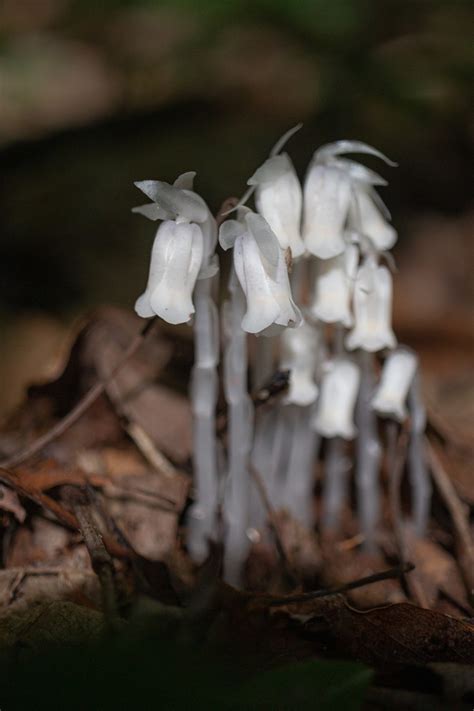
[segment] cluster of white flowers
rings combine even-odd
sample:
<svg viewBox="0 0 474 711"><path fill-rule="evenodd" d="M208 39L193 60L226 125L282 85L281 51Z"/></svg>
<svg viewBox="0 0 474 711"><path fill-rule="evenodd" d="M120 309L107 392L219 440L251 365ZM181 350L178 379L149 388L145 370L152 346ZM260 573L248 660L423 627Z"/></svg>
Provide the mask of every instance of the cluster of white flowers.
<svg viewBox="0 0 474 711"><path fill-rule="evenodd" d="M182 174L173 185L156 180L135 183L153 201L134 210L160 223L153 247L147 288L135 305L139 316L157 315L172 324L187 323L195 312L196 358L192 392L193 409L200 436L195 442L195 513L201 522L189 547L197 561L205 556L208 538L214 534L219 501L232 536L228 578L236 583L250 544L246 531L258 529L262 520L252 519L252 487L249 471L252 447L257 456L272 504L290 507L293 514L308 524L308 505L314 483L314 466L321 438L329 440L323 497L330 512L325 521L334 526L347 494L347 472L352 467L348 452L354 451L356 487L362 531L371 545L377 523L380 467L379 418L406 421L417 365L416 356L406 348L397 348L391 323L392 279L387 252L398 239L387 209L375 188L387 184L376 172L344 155L365 154L395 165L376 149L357 141L340 141L323 146L314 153L302 186L284 145L299 126L284 135L264 162L247 181L249 188L235 210L219 227L219 243L224 251L232 249L231 302L224 308L225 391L228 398L230 423L226 485L224 472L217 472L215 416L219 346L216 323L208 325L215 308L211 286L218 272L216 223L203 199L193 189L194 172ZM271 375L277 366L290 372L289 390L273 410L255 419L248 396L246 334L258 336L253 350L261 372ZM427 489L415 483L426 476L422 453L413 457L414 491ZM384 358L380 377L374 353ZM426 506L415 502L414 509L426 515ZM246 206L253 194L255 210ZM198 279L208 286L197 291ZM291 471L291 462L299 462L297 471ZM420 399L415 397L419 421ZM299 496L291 496L293 482ZM351 451L348 442L356 439L356 445Z"/></svg>

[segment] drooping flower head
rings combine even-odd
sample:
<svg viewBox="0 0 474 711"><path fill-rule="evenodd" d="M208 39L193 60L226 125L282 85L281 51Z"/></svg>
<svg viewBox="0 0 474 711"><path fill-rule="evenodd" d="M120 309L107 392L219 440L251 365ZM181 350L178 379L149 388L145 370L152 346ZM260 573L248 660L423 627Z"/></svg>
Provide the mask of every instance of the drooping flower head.
<svg viewBox="0 0 474 711"><path fill-rule="evenodd" d="M347 357L337 357L327 365L326 372L323 377L315 416L311 426L320 434L325 437L341 437L349 440L355 437L356 431L354 423L354 410L360 383L360 371L357 365Z"/></svg>
<svg viewBox="0 0 474 711"><path fill-rule="evenodd" d="M318 389L315 380L319 357L322 351L322 330L304 321L298 329L287 329L282 333L281 340L282 351L280 361L280 369L290 371L289 386L288 392L285 398L285 404L293 404L301 406L308 406L316 400L318 393Z"/></svg>
<svg viewBox="0 0 474 711"><path fill-rule="evenodd" d="M327 259L337 256L345 250L346 244L344 233L350 214L357 215L358 219L355 228L365 233L369 228L384 244L389 241L386 233L380 239L381 227L374 214L378 214L375 204L372 211L365 199L373 200L373 185L385 185L385 180L369 169L359 163L337 157L346 153L362 153L376 156L391 165L395 165L379 151L363 143L356 141L339 141L324 146L316 151L308 169L304 187L303 238L308 251L321 259ZM358 202L363 203L357 212Z"/></svg>
<svg viewBox="0 0 474 711"><path fill-rule="evenodd" d="M291 159L287 153L279 153L286 142L301 126L300 124L288 132L280 139L271 152L269 157L257 170L248 181L248 185L255 188L255 202L257 210L266 220L275 234L281 247L285 249L290 246L293 258L301 256L306 250L300 234L300 229L302 206L302 188Z"/></svg>
<svg viewBox="0 0 474 711"><path fill-rule="evenodd" d="M208 277L217 272L217 265L213 257L217 236L217 228L213 217L204 201L192 188L195 173L185 173L176 180L174 186L162 181L139 181L135 185L153 201L132 210L154 221L163 220L157 231L152 251L148 283L145 291L136 302L135 309L139 315L145 318L157 315L172 324L186 323L195 311L192 299L192 294L197 279Z"/></svg>
<svg viewBox="0 0 474 711"><path fill-rule="evenodd" d="M285 256L274 233L264 218L245 208L240 208L238 220L230 219L223 223L220 229L219 241L224 251L233 246L233 261L236 274L246 299L247 309L242 322L242 328L249 333L265 335L274 335L288 326L297 326L302 322L301 312L294 302L291 293Z"/></svg>
<svg viewBox="0 0 474 711"><path fill-rule="evenodd" d="M339 323L347 327L351 326L353 321L351 310L351 299L359 256L358 249L355 245L348 244L344 253L326 260L318 260L314 285L312 302L310 308L312 316L326 323Z"/></svg>
<svg viewBox="0 0 474 711"><path fill-rule="evenodd" d="M393 418L401 422L407 417L406 399L417 369L417 358L413 352L406 348L398 348L390 354L384 364L379 385L372 400L372 407L381 417Z"/></svg>
<svg viewBox="0 0 474 711"><path fill-rule="evenodd" d="M387 348L393 348L396 344L396 339L391 326L392 284L391 274L387 268L378 264L374 255L369 255L363 262L358 271L354 289L354 305L355 323L353 328L346 338L345 343L349 350L360 348L366 351L373 352Z"/></svg>

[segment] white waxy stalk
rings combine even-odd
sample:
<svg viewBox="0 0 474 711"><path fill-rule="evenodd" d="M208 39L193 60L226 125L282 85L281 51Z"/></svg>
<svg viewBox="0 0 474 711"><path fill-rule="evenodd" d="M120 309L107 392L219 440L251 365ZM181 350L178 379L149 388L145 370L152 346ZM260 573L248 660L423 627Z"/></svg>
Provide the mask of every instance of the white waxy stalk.
<svg viewBox="0 0 474 711"><path fill-rule="evenodd" d="M358 348L371 352L395 347L396 341L391 325L392 287L392 279L389 271L386 267L378 265L375 256L369 255L364 261L358 271L355 283L353 300L354 304L355 325L346 338L345 345L350 350Z"/></svg>
<svg viewBox="0 0 474 711"><path fill-rule="evenodd" d="M356 456L355 479L358 515L361 529L364 536L364 547L369 551L375 549L375 533L380 514L380 483L379 479L381 455L381 447L378 435L377 417L371 406L371 400L374 391L375 383L373 355L365 351L360 351L359 356L361 372L361 383L356 406L355 419L358 432L356 443Z"/></svg>
<svg viewBox="0 0 474 711"><path fill-rule="evenodd" d="M391 249L397 241L397 232L387 220L383 216L374 200L375 192L366 185L357 181L353 186L354 194L354 200L351 206L349 217L354 227L364 235L369 238L376 250L383 251ZM379 203L381 199L377 196Z"/></svg>
<svg viewBox="0 0 474 711"><path fill-rule="evenodd" d="M372 401L372 407L379 416L394 419L400 422L404 421L408 414L406 407L406 399L417 368L417 358L413 352L405 348L398 348L387 357L383 367L380 381Z"/></svg>
<svg viewBox="0 0 474 711"><path fill-rule="evenodd" d="M262 479L264 483L267 495L272 496L271 487L273 476L271 464L275 440L275 435L280 412L278 408L272 408L267 411L261 411L258 415L255 426L255 434L251 457L251 462ZM252 479L251 486L251 494L249 524L251 528L263 531L265 524L268 515L262 498L254 481Z"/></svg>
<svg viewBox="0 0 474 711"><path fill-rule="evenodd" d="M408 396L408 403L411 420L410 436L408 452L408 474L412 489L412 516L416 534L421 537L426 533L427 524L429 516L432 490L431 481L428 470L425 447L426 412L422 400L420 390L419 376L417 372L413 379Z"/></svg>
<svg viewBox="0 0 474 711"><path fill-rule="evenodd" d="M203 199L193 191L194 172L188 172L178 177L173 186L161 181L143 181L135 184L154 202L134 209L136 213L142 214L152 220L164 220L160 226L153 246L149 280L146 291L136 302L137 314L146 317L156 314L170 323L186 323L195 312L195 361L191 378L191 397L193 417L193 463L195 500L188 518L188 545L191 557L200 564L209 552L209 540L215 535L218 498L218 475L215 412L218 394L217 366L219 361L218 313L212 295L213 277L218 271L217 259L214 254L217 237L217 227L214 219Z"/></svg>
<svg viewBox="0 0 474 711"><path fill-rule="evenodd" d="M285 404L293 404L303 406L309 405L315 401L318 393L318 388L315 382L315 375L321 343L322 334L320 330L305 321L298 329L288 329L281 335L281 349L280 370L290 370L289 389L284 399Z"/></svg>
<svg viewBox="0 0 474 711"><path fill-rule="evenodd" d="M199 281L195 291L195 299L196 313L194 325L195 349L195 359L191 379L191 397L193 417L193 466L195 503L190 510L188 520L188 547L191 557L198 563L203 562L209 553L209 540L216 536L219 483L216 431L216 407L218 395L219 331L218 313L212 294L214 279L208 278Z"/></svg>
<svg viewBox="0 0 474 711"><path fill-rule="evenodd" d="M343 253L328 260L318 260L312 301L310 312L313 317L327 323L340 323L347 327L351 326L353 321L351 310L351 299L358 262L358 248L354 245L348 245Z"/></svg>
<svg viewBox="0 0 474 711"><path fill-rule="evenodd" d="M346 441L342 438L337 436L331 438L327 443L326 448L324 466L324 476L322 496L322 525L327 530L333 530L337 528L340 522L341 513L344 505L347 499L348 485L348 480L350 468L350 461L346 454Z"/></svg>
<svg viewBox="0 0 474 711"><path fill-rule="evenodd" d="M288 406L292 422L292 436L290 446L290 454L282 497L283 505L292 515L297 520L308 528L312 528L314 524L314 491L315 463L321 439L311 427L311 407Z"/></svg>
<svg viewBox="0 0 474 711"><path fill-rule="evenodd" d="M247 536L250 489L249 460L253 438L253 406L247 391L247 336L240 326L246 309L244 294L233 270L229 284L231 300L225 304L224 315L225 343L224 366L224 386L228 409L229 426L228 431L228 474L224 496L225 543L224 558L224 579L231 584L239 587L242 583L243 569L248 554L250 542Z"/></svg>
<svg viewBox="0 0 474 711"><path fill-rule="evenodd" d="M353 417L355 404L359 387L360 375L358 366L348 358L342 356L336 358L329 363L321 383L319 397L315 416L312 423L313 428L321 435L325 437L341 437L348 440L353 439L356 433Z"/></svg>
<svg viewBox="0 0 474 711"><path fill-rule="evenodd" d="M223 223L220 233L220 243L224 250L233 247L234 268L245 296L247 308L242 320L241 326L245 332L264 335L275 335L287 326L294 327L301 323L301 313L292 298L284 252L281 248L276 237L263 217L246 209L241 221L229 220Z"/></svg>
<svg viewBox="0 0 474 711"><path fill-rule="evenodd" d="M303 230L303 237L306 248L310 253L322 259L328 259L343 253L346 246L344 238L344 229L348 214L352 195L350 178L346 172L338 168L320 164L313 160L308 170L304 185Z"/></svg>

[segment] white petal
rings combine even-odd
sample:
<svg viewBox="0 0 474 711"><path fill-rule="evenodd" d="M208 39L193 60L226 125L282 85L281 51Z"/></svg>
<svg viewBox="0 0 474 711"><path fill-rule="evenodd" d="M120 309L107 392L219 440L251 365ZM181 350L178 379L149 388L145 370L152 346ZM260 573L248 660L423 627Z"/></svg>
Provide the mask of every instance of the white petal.
<svg viewBox="0 0 474 711"><path fill-rule="evenodd" d="M347 159L331 159L328 165L344 170L351 178L351 179L365 183L369 185L378 185L383 186L387 185L387 181L380 175L358 162Z"/></svg>
<svg viewBox="0 0 474 711"><path fill-rule="evenodd" d="M153 221L162 220L172 219L174 215L163 210L160 206L155 203L149 203L144 205L132 208L132 213L140 214Z"/></svg>
<svg viewBox="0 0 474 711"><path fill-rule="evenodd" d="M259 333L272 324L281 312L279 306L273 295L268 275L263 266L260 251L254 239L248 232L237 238L234 245L234 264L236 273L246 298L247 310L242 321L242 329L250 333Z"/></svg>
<svg viewBox="0 0 474 711"><path fill-rule="evenodd" d="M249 230L256 242L260 251L265 258L275 268L278 264L280 253L280 247L277 239L274 233L271 229L268 223L262 216L252 212L248 212L245 216L246 223Z"/></svg>
<svg viewBox="0 0 474 711"><path fill-rule="evenodd" d="M311 310L312 315L316 318L327 323L341 323L347 327L352 326L351 298L358 259L358 250L356 246L350 244L344 253L328 260L318 260Z"/></svg>
<svg viewBox="0 0 474 711"><path fill-rule="evenodd" d="M160 225L153 245L148 284L145 293L138 299L135 307L138 314L145 317L156 314L170 323L186 323L194 312L192 294L203 256L203 241L201 229L197 225L186 223L177 224L171 221L165 221Z"/></svg>
<svg viewBox="0 0 474 711"><path fill-rule="evenodd" d="M344 171L314 163L310 165L304 188L304 213L303 236L306 247L310 253L323 259L328 259L342 253L346 247L343 235L351 198L351 182L349 177Z"/></svg>
<svg viewBox="0 0 474 711"><path fill-rule="evenodd" d="M305 249L300 233L300 228L302 205L302 188L293 166L287 154L283 154L268 160L255 174L252 179L257 179L257 186L255 198L256 206L259 212L266 220L275 234L282 249L290 247L294 258L302 255Z"/></svg>
<svg viewBox="0 0 474 711"><path fill-rule="evenodd" d="M219 243L223 250L226 251L234 246L235 240L246 231L244 225L238 220L229 219L221 224L219 231Z"/></svg>
<svg viewBox="0 0 474 711"><path fill-rule="evenodd" d="M135 182L136 187L146 194L150 199L159 204L162 209L168 213L173 214L175 218L180 217L199 223L205 221L208 216L208 209L204 201L197 194L187 190L182 190L163 181L153 181L148 180Z"/></svg>
<svg viewBox="0 0 474 711"><path fill-rule="evenodd" d="M354 291L354 303L355 325L346 338L346 346L349 350L360 348L370 352L374 352L386 348L392 348L397 344L391 325L392 285L392 281L390 273L386 267L378 266L375 260L369 256L358 270Z"/></svg>
<svg viewBox="0 0 474 711"><path fill-rule="evenodd" d="M185 190L193 191L194 180L196 176L196 171L190 171L182 174L174 181L174 187Z"/></svg>
<svg viewBox="0 0 474 711"><path fill-rule="evenodd" d="M391 353L386 360L382 371L380 383L372 400L372 407L381 417L390 417L402 421L407 417L406 402L407 396L417 368L417 359L414 353L407 349L401 348Z"/></svg>
<svg viewBox="0 0 474 711"><path fill-rule="evenodd" d="M358 392L360 380L360 370L353 361L342 357L334 360L322 380L320 388L320 395L317 405L316 414L311 426L319 433L326 437L334 437L338 436L351 440L357 433L353 421L355 404Z"/></svg>
<svg viewBox="0 0 474 711"><path fill-rule="evenodd" d="M281 339L281 350L280 369L285 370L290 370L290 376L289 391L285 398L285 403L303 406L308 405L315 401L318 393L318 388L314 380L316 370L321 352L321 331L308 323L303 323L300 327L293 329L286 329L283 333Z"/></svg>
<svg viewBox="0 0 474 711"><path fill-rule="evenodd" d="M358 230L369 238L378 251L383 251L390 249L395 243L397 239L397 232L384 218L377 207L368 191L361 185L354 184L355 202L351 207L350 214L351 221Z"/></svg>
<svg viewBox="0 0 474 711"><path fill-rule="evenodd" d="M376 149L360 141L345 140L341 140L327 144L318 149L315 154L315 159L319 162L323 162L334 156L349 153L359 153L372 155L381 159L389 165L393 167L398 165L392 161L382 153Z"/></svg>

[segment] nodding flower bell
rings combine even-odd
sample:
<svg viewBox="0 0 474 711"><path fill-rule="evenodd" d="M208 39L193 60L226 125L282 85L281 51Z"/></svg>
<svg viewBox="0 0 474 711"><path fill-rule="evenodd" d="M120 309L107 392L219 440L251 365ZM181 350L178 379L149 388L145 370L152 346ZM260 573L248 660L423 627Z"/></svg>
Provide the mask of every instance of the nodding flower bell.
<svg viewBox="0 0 474 711"><path fill-rule="evenodd" d="M315 153L306 177L304 188L303 238L309 252L322 259L329 259L342 253L346 246L344 232L355 195L354 186L361 184L375 185L386 183L376 173L353 161L336 157L346 153L362 153L376 156L393 165L382 153L363 143L356 141L339 141L322 147Z"/></svg>
<svg viewBox="0 0 474 711"><path fill-rule="evenodd" d="M275 234L282 248L290 247L294 258L301 256L306 250L300 234L300 227L302 204L302 189L294 167L287 153L283 153L268 159L254 174L249 180L247 184L256 186L255 203L258 211L266 220Z"/></svg>
<svg viewBox="0 0 474 711"><path fill-rule="evenodd" d="M398 348L389 355L384 364L382 371L380 382L371 403L372 407L381 417L392 418L401 422L407 417L406 400L417 369L417 358L413 352L406 348Z"/></svg>
<svg viewBox="0 0 474 711"><path fill-rule="evenodd" d="M344 341L349 350L360 348L366 351L373 352L386 348L393 348L397 343L391 325L392 281L390 273L386 267L378 265L375 255L368 255L364 261L358 271L355 283L353 299L354 303L355 325Z"/></svg>
<svg viewBox="0 0 474 711"><path fill-rule="evenodd" d="M322 335L319 329L304 321L298 329L286 329L281 336L282 353L280 363L281 370L290 370L289 389L285 399L285 404L293 404L303 406L307 406L314 402L318 394L318 388L314 381L318 359L322 346L321 339Z"/></svg>
<svg viewBox="0 0 474 711"><path fill-rule="evenodd" d="M312 422L312 428L326 438L339 437L349 440L356 436L356 429L354 423L354 410L360 383L360 371L357 365L349 358L337 357L327 365L327 370L323 377L320 388L320 393L315 416Z"/></svg>
<svg viewBox="0 0 474 711"><path fill-rule="evenodd" d="M213 256L217 235L215 222L204 200L191 189L195 173L185 173L176 180L174 185L159 181L138 181L135 185L154 202L136 208L132 211L143 215L154 221L163 220L157 231L152 250L148 283L145 291L136 302L135 309L139 316L146 318L156 315L173 324L185 323L190 319L195 310L191 296L197 279L209 277L217 271L217 266L213 260Z"/></svg>
<svg viewBox="0 0 474 711"><path fill-rule="evenodd" d="M312 316L326 323L340 323L347 327L351 326L353 321L350 303L358 262L358 248L354 245L348 245L344 253L327 260L318 260L316 277L314 284L313 299L310 309Z"/></svg>
<svg viewBox="0 0 474 711"><path fill-rule="evenodd" d="M390 219L390 215L380 196L368 185L357 181L354 185L354 200L350 209L350 220L359 232L369 238L373 246L377 251L383 251L391 249L394 245L397 239L397 233L384 216Z"/></svg>
<svg viewBox="0 0 474 711"><path fill-rule="evenodd" d="M302 320L301 313L292 298L285 255L275 235L264 218L245 208L240 208L240 220L228 220L221 225L219 238L220 244L224 250L233 246L233 258L236 275L245 295L247 308L241 326L246 332L263 335L274 335L285 328L298 326Z"/></svg>

